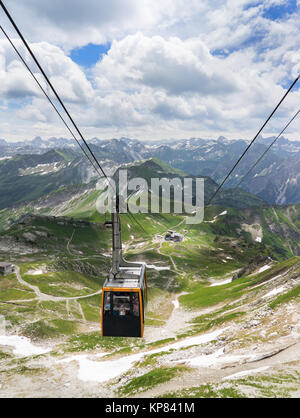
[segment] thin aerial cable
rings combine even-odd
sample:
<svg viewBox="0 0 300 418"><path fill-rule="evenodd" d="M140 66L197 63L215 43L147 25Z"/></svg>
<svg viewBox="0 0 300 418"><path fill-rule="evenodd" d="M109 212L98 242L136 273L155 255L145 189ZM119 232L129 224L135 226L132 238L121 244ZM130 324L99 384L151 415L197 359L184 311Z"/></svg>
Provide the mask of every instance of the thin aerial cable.
<svg viewBox="0 0 300 418"><path fill-rule="evenodd" d="M40 64L32 50L23 36L17 25L8 11L4 4L2 0L0 0L0 5L11 23L21 39L32 58L42 74L47 82L58 101L66 113L72 124L82 140L89 151L104 177L106 177L108 181L109 179L91 149L69 112L61 99L53 85L49 79L47 75Z"/></svg>
<svg viewBox="0 0 300 418"><path fill-rule="evenodd" d="M240 181L235 188L236 190L257 165L264 157L271 148L275 143L281 136L294 120L298 115L300 113L300 109L299 109L292 118L285 126L282 130L278 135L268 147L262 154L258 159L251 167L248 171L243 177Z"/></svg>
<svg viewBox="0 0 300 418"><path fill-rule="evenodd" d="M242 154L229 172L224 179L215 192L209 200L207 204L208 205L209 205L223 186L232 173L245 155L253 144L261 132L264 128L285 99L299 79L300 75L298 75L298 76L290 86L289 88L279 102L270 115L259 130L253 139Z"/></svg>
<svg viewBox="0 0 300 418"><path fill-rule="evenodd" d="M92 165L94 169L99 175L101 178L101 175L97 167L94 166L94 164L87 153L78 140L57 108L43 87L22 56L11 39L6 32L2 26L0 24L0 28L3 33L13 48L20 59L31 75L37 84L52 106L59 117L81 149L89 161Z"/></svg>
<svg viewBox="0 0 300 418"><path fill-rule="evenodd" d="M141 224L133 215L131 212L127 212L125 213L129 216L128 217L132 219L145 234L150 236L150 233L146 231L146 230Z"/></svg>

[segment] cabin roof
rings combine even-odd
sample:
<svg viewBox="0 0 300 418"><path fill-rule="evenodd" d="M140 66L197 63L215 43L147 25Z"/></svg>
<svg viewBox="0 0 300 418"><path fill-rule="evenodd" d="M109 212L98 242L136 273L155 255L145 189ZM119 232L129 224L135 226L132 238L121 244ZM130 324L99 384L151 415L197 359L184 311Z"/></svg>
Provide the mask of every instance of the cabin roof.
<svg viewBox="0 0 300 418"><path fill-rule="evenodd" d="M104 287L117 288L142 288L144 276L144 265L139 265L141 266L133 267L120 267L120 277L113 279L107 278L104 284ZM122 278L122 272L129 274L136 276L135 277L129 278Z"/></svg>
<svg viewBox="0 0 300 418"><path fill-rule="evenodd" d="M108 278L104 285L104 287L113 288L140 288L140 283L139 279L116 279L110 280Z"/></svg>

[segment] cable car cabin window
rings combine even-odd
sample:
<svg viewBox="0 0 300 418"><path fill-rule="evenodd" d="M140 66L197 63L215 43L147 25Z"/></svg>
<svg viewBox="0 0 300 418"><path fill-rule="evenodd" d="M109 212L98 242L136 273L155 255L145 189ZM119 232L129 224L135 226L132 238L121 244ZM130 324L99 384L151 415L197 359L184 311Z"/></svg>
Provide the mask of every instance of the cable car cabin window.
<svg viewBox="0 0 300 418"><path fill-rule="evenodd" d="M113 315L116 316L121 316L130 315L130 294L123 292L118 292L120 293L113 293Z"/></svg>
<svg viewBox="0 0 300 418"><path fill-rule="evenodd" d="M143 290L143 301L145 305L147 302L146 287L144 283Z"/></svg>
<svg viewBox="0 0 300 418"><path fill-rule="evenodd" d="M139 317L140 313L139 296L138 292L110 292L106 291L104 294L104 300L103 304L104 316L123 317L128 316L132 316Z"/></svg>
<svg viewBox="0 0 300 418"><path fill-rule="evenodd" d="M143 293L138 291L124 291L118 290L104 291L103 298L103 312L102 335L105 336L141 337L143 334L143 324L144 320L143 313Z"/></svg>
<svg viewBox="0 0 300 418"><path fill-rule="evenodd" d="M135 316L139 316L140 309L138 293L133 293L132 296L133 315Z"/></svg>
<svg viewBox="0 0 300 418"><path fill-rule="evenodd" d="M106 292L108 291L104 292L104 304L103 302L104 308L104 315L107 316L111 314L111 292Z"/></svg>

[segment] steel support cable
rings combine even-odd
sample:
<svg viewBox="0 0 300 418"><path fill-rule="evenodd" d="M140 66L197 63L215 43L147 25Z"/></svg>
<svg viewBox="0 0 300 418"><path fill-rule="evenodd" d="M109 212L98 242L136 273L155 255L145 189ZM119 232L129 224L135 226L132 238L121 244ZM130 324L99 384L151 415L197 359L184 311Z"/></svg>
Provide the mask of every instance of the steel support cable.
<svg viewBox="0 0 300 418"><path fill-rule="evenodd" d="M262 154L258 159L251 167L248 171L243 177L237 185L235 188L236 190L246 178L263 158L275 143L290 125L293 121L298 115L300 113L300 109L299 109L292 118L285 126L275 139L272 142L268 147Z"/></svg>
<svg viewBox="0 0 300 418"><path fill-rule="evenodd" d="M13 48L20 59L31 75L43 93L50 103L61 120L81 149L89 161L92 165L94 169L99 175L101 178L101 175L97 167L94 166L94 164L87 153L78 140L70 128L53 102L43 87L22 56L11 39L10 38L2 26L0 24L0 28L3 33Z"/></svg>
<svg viewBox="0 0 300 418"><path fill-rule="evenodd" d="M208 205L209 205L223 186L232 173L245 155L253 144L259 135L272 117L285 99L299 79L300 75L298 75L298 76L290 86L289 88L269 116L257 133L245 150L234 165L212 196L209 200L207 204Z"/></svg>

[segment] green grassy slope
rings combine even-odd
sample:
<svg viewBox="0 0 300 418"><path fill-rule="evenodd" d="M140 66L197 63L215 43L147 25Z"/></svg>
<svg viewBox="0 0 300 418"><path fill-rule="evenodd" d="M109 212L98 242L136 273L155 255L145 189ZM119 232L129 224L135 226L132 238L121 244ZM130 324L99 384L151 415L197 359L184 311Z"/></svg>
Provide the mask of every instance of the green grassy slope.
<svg viewBox="0 0 300 418"><path fill-rule="evenodd" d="M44 154L32 155L18 155L8 160L0 161L0 210L5 209L23 202L29 202L49 193L63 185L77 184L81 182L81 177L79 163L81 159L68 150L57 151L51 150ZM43 173L43 167L46 163L45 170ZM52 163L52 167L48 168Z"/></svg>

